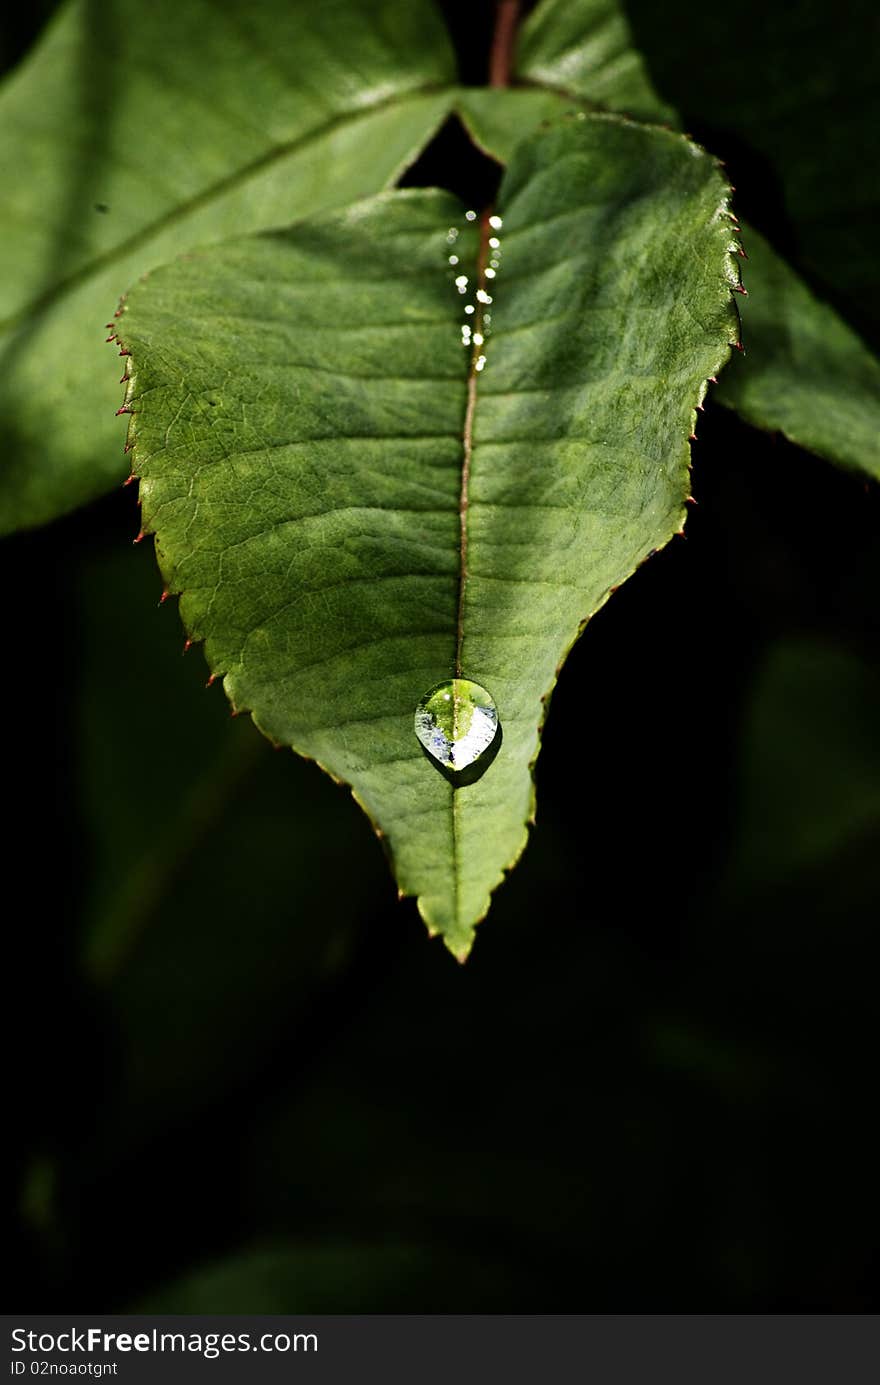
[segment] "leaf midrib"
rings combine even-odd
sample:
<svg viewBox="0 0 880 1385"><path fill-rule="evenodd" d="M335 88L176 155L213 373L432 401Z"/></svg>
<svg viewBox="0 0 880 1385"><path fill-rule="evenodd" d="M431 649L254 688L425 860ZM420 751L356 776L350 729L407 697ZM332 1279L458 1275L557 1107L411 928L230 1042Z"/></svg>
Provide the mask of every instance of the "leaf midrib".
<svg viewBox="0 0 880 1385"><path fill-rule="evenodd" d="M274 147L173 208L110 249L90 260L0 322L0 331L13 330L35 315L42 312L91 277L140 248L155 236L228 192L246 184L249 179L301 149L335 131L355 123L363 118L398 106L418 97L449 94L451 98L457 88L447 83L427 83L334 117L301 135Z"/></svg>

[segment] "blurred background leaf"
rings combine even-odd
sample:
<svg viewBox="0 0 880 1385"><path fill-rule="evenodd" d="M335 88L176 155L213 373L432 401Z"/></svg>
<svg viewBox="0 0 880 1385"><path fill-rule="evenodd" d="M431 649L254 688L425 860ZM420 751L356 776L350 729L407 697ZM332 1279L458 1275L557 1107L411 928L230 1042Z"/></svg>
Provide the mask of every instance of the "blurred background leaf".
<svg viewBox="0 0 880 1385"><path fill-rule="evenodd" d="M841 311L844 317L876 346L880 340L880 281L876 272L874 238L880 203L880 188L873 169L875 133L880 123L880 11L868 0L850 0L832 15L820 0L800 0L786 7L768 7L756 0L727 7L677 0L658 6L651 0L623 0L634 38L655 89L680 113L686 129L724 160L737 190L739 211Z"/></svg>
<svg viewBox="0 0 880 1385"><path fill-rule="evenodd" d="M316 1245L288 1245L251 1251L239 1257L204 1268L135 1305L135 1311L151 1313L435 1313L466 1312L475 1300L501 1311L515 1287L516 1269L499 1256L481 1259L469 1253L455 1255L432 1241L424 1245L399 1244L392 1238L372 1244L343 1241Z"/></svg>
<svg viewBox="0 0 880 1385"><path fill-rule="evenodd" d="M250 4L163 0L133 8L117 0L69 0L54 16L41 40L0 90L0 163L7 189L0 227L6 249L0 267L0 422L13 443L0 480L0 533L45 522L108 490L125 475L122 429L114 416L120 401L102 325L112 316L121 295L145 272L199 244L272 226L363 197L394 181L417 153L449 109L454 58L440 17L428 0L388 0L378 9L368 0Z"/></svg>
<svg viewBox="0 0 880 1385"><path fill-rule="evenodd" d="M179 623L173 610L156 608L156 574L146 554L129 550L89 555L82 580L80 719L84 835L89 869L84 904L83 962L85 974L103 998L126 1103L106 1112L108 1131L128 1120L138 1133L186 1113L240 1081L295 1015L306 1020L310 995L346 969L368 917L359 901L372 890L392 902L394 887L382 878L383 862L349 794L328 782L316 767L269 748L247 718L233 719L219 689L207 690L201 652L182 658ZM339 902L341 926L327 926L323 907L329 890Z"/></svg>

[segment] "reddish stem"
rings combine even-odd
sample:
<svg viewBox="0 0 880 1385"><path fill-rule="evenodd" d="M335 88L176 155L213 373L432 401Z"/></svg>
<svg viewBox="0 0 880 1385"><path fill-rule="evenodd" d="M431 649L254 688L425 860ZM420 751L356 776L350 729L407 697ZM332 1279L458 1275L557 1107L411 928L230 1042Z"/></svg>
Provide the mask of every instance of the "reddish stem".
<svg viewBox="0 0 880 1385"><path fill-rule="evenodd" d="M489 74L489 85L494 88L504 88L510 84L519 18L520 0L497 0L495 26L490 53Z"/></svg>

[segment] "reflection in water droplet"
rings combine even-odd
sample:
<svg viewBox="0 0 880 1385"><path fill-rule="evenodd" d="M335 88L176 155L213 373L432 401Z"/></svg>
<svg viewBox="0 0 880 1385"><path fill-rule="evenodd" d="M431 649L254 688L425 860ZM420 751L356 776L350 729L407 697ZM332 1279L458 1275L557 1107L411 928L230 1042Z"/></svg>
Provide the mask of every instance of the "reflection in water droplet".
<svg viewBox="0 0 880 1385"><path fill-rule="evenodd" d="M493 746L500 731L498 715L493 699L483 687L467 679L457 678L440 683L431 689L421 698L416 709L414 721L415 734L429 755L442 770L461 773L486 757L486 767L491 761L487 754Z"/></svg>

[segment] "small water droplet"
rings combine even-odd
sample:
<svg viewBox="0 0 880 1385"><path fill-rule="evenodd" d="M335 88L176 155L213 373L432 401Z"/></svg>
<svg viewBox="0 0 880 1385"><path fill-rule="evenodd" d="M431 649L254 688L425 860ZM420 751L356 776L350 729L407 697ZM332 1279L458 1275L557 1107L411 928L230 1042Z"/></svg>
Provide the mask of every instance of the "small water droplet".
<svg viewBox="0 0 880 1385"><path fill-rule="evenodd" d="M483 334L479 332L475 332L473 335L473 341L475 345L480 346L483 344L484 338Z"/></svg>
<svg viewBox="0 0 880 1385"><path fill-rule="evenodd" d="M458 237L459 233L458 229L455 227L450 227L447 233L447 241L451 243L455 242Z"/></svg>
<svg viewBox="0 0 880 1385"><path fill-rule="evenodd" d="M494 279L496 276L496 269L488 266L485 270L485 277L488 279Z"/></svg>
<svg viewBox="0 0 880 1385"><path fill-rule="evenodd" d="M478 301L484 304L491 304L493 301L492 297L483 289L478 289L475 295Z"/></svg>
<svg viewBox="0 0 880 1385"><path fill-rule="evenodd" d="M493 236L489 238L488 243L489 247L493 249L499 249L501 243L499 238Z"/></svg>
<svg viewBox="0 0 880 1385"><path fill-rule="evenodd" d="M489 217L489 225L492 229L497 230L501 229L503 222L501 217L497 215L493 215Z"/></svg>
<svg viewBox="0 0 880 1385"><path fill-rule="evenodd" d="M472 304L465 305L464 312L467 314L473 314L475 310Z"/></svg>
<svg viewBox="0 0 880 1385"><path fill-rule="evenodd" d="M453 266L459 264L459 257L453 254L448 257L449 264Z"/></svg>
<svg viewBox="0 0 880 1385"><path fill-rule="evenodd" d="M462 773L486 758L486 768L493 757L487 756L500 732L498 713L492 696L481 686L467 679L455 678L441 683L430 689L420 700L415 711L414 726L416 736L431 758L445 772Z"/></svg>
<svg viewBox="0 0 880 1385"><path fill-rule="evenodd" d="M477 213L473 210L467 210L465 214L465 219L470 222L475 221Z"/></svg>
<svg viewBox="0 0 880 1385"><path fill-rule="evenodd" d="M475 363L475 368L479 373L484 369L486 362L486 355L480 355L477 359Z"/></svg>

